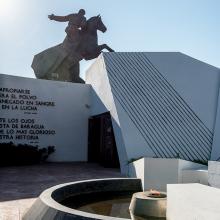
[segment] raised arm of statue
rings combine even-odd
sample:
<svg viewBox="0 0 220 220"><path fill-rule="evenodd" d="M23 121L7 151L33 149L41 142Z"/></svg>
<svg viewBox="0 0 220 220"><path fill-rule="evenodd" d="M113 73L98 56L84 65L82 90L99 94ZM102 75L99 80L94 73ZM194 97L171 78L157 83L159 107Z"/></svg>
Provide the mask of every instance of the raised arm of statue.
<svg viewBox="0 0 220 220"><path fill-rule="evenodd" d="M60 22L65 22L69 21L69 15L65 16L57 16L53 14L49 15L48 14L48 18L51 20L54 20Z"/></svg>

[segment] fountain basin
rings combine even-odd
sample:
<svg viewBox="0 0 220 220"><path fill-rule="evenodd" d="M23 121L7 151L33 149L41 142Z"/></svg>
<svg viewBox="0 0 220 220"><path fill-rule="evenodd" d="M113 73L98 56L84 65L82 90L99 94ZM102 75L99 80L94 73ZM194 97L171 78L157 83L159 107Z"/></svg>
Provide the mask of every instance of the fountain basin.
<svg viewBox="0 0 220 220"><path fill-rule="evenodd" d="M101 179L82 181L75 182L58 185L50 188L44 191L35 202L33 205L23 217L22 220L49 220L65 220L80 219L84 220L89 219L104 219L109 220L124 219L126 218L113 217L95 214L78 210L73 208L68 207L64 205L69 198L76 198L73 206L81 206L82 202L80 201L80 197L84 197L83 201L88 198L88 204L90 201L92 195L93 199L95 197L102 194L107 195L132 196L132 194L137 192L142 191L141 180L134 178L112 178L110 179Z"/></svg>

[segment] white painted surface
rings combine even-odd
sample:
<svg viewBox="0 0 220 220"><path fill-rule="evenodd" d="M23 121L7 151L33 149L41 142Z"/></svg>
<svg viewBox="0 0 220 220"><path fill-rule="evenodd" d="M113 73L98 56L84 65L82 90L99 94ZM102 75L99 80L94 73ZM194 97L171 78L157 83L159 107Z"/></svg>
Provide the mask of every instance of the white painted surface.
<svg viewBox="0 0 220 220"><path fill-rule="evenodd" d="M197 180L198 184L200 181L207 182L207 173L201 174L197 170L205 169L205 166L191 162L178 159L153 158L143 158L130 164L129 174L131 178L132 177L140 178L142 181L143 189L145 190L154 189L164 191L166 191L167 184L181 183L189 181L187 183L196 182ZM189 174L189 170L195 172ZM192 176L196 174L198 176Z"/></svg>
<svg viewBox="0 0 220 220"><path fill-rule="evenodd" d="M171 184L167 186L167 220L220 220L220 208L219 210L220 202L220 189L218 189L200 184Z"/></svg>
<svg viewBox="0 0 220 220"><path fill-rule="evenodd" d="M220 69L186 55L182 53L176 52L154 52L146 54L151 61L172 85L181 96L185 100L196 113L199 117L212 132L214 130L215 120L217 105L218 93L220 78Z"/></svg>
<svg viewBox="0 0 220 220"><path fill-rule="evenodd" d="M145 175L145 158L142 158L138 160L129 164L129 177L131 177L141 179L142 185L143 190L146 190L145 185L145 180L146 182Z"/></svg>
<svg viewBox="0 0 220 220"><path fill-rule="evenodd" d="M166 191L166 185L170 183L177 183L179 174L178 171L178 160L174 159L158 159L146 158L145 161L145 179L144 183L145 185L145 189L150 189L154 188L162 191Z"/></svg>
<svg viewBox="0 0 220 220"><path fill-rule="evenodd" d="M33 140L21 140L15 139L11 140L15 143L25 143L35 145L39 145L40 147L55 146L56 152L50 156L50 161L87 161L87 144L88 122L88 118L90 114L90 111L88 107L90 104L90 92L91 88L90 85L79 84L33 79L11 76L0 74L0 88L10 88L25 89L30 91L30 95L36 96L36 100L41 101L47 101L54 102L55 106L37 106L37 110L33 111L12 110L12 104L9 110L3 110L0 103L0 111L1 115L0 118L5 118L6 120L14 118L19 120L18 124L19 128L21 126L20 119L29 119L34 120L34 124L42 124L46 130L51 130L55 131L55 135L39 135L38 143L33 143ZM9 95L13 94L17 96L17 100L21 100L18 93L8 93ZM0 142L9 142L10 140L5 140L1 139ZM31 129L24 129L29 133ZM4 129L5 132L10 129ZM8 94L5 92L0 92L1 93ZM26 103L26 99L22 100ZM24 113L28 111L28 115ZM16 133L18 129L14 129ZM17 106L20 108L21 105Z"/></svg>
<svg viewBox="0 0 220 220"><path fill-rule="evenodd" d="M218 161L209 161L208 164L208 181L209 185L213 187L220 188L220 162Z"/></svg>
<svg viewBox="0 0 220 220"><path fill-rule="evenodd" d="M199 183L204 185L208 185L208 170L203 169L200 169L196 170L182 170L182 183Z"/></svg>
<svg viewBox="0 0 220 220"><path fill-rule="evenodd" d="M134 159L142 157L152 157L156 155L154 153L148 145L146 145L146 142L141 134L130 118L128 116L117 100L115 98L115 105L117 109L117 112L123 137L124 143L126 147L127 156L129 159Z"/></svg>

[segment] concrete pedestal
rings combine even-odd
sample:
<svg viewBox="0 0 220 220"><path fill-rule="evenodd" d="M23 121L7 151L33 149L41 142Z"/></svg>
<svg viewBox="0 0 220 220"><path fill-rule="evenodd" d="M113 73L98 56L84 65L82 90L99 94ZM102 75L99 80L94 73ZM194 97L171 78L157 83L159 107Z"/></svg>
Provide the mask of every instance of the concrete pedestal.
<svg viewBox="0 0 220 220"><path fill-rule="evenodd" d="M161 198L154 198L149 196L149 191L147 192L140 192L133 194L129 209L132 217L132 219L136 219L135 216L153 219L165 219L166 215L166 195L165 193L162 193L162 195L165 195L165 197Z"/></svg>

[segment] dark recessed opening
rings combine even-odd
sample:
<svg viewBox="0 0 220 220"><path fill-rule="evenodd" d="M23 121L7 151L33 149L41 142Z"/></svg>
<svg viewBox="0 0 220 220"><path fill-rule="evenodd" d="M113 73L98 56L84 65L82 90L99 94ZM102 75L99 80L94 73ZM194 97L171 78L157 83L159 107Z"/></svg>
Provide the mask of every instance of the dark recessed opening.
<svg viewBox="0 0 220 220"><path fill-rule="evenodd" d="M114 168L120 168L118 154L117 150L112 123L111 116L109 112L107 112L102 114L93 116L89 118L88 147L88 162L92 162L97 163L105 167Z"/></svg>

